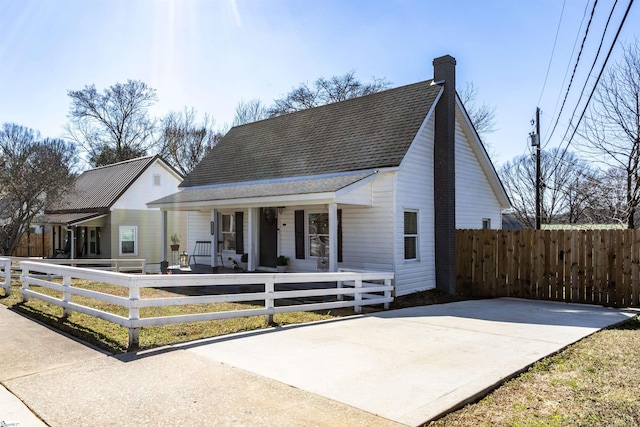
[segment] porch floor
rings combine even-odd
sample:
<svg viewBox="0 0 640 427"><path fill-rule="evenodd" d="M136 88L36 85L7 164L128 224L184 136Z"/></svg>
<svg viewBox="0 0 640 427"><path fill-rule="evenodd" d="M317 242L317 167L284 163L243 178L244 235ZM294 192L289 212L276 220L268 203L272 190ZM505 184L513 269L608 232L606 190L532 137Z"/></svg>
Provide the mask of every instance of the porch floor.
<svg viewBox="0 0 640 427"><path fill-rule="evenodd" d="M264 292L264 284L258 282L257 284L229 285L194 286L184 287L165 287L162 289L178 294L190 296L219 295L241 293L255 293ZM308 282L304 283L275 284L275 292L299 290L324 289L333 289L337 288L337 282ZM191 270L168 269L174 274L243 274L247 272L240 269L236 269L198 265L196 269L192 264ZM327 302L337 301L337 296L333 295L326 296L311 296L303 298L289 299L280 299L276 301L276 306L281 306L304 303ZM264 303L264 300L258 300L257 303Z"/></svg>

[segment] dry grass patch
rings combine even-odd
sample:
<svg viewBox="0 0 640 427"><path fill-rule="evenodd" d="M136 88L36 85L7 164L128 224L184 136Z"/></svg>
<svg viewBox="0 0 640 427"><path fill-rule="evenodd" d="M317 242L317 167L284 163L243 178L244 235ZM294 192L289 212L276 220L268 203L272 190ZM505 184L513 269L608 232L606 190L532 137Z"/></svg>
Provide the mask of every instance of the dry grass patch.
<svg viewBox="0 0 640 427"><path fill-rule="evenodd" d="M477 403L469 405L434 422L428 426L575 426L640 426L640 395L637 390L640 379L640 321L637 317L622 324L599 332L582 340L556 355L536 363L530 370L505 384Z"/></svg>

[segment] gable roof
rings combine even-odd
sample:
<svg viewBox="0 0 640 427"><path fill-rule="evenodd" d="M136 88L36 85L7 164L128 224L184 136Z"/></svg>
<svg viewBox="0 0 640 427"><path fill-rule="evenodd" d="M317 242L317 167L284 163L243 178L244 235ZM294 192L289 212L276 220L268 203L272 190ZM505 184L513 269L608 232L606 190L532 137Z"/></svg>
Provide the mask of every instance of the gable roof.
<svg viewBox="0 0 640 427"><path fill-rule="evenodd" d="M86 212L103 212L108 210L150 165L160 158L156 155L138 158L110 165L88 170L76 178L73 189L67 193L46 210L44 214L57 213Z"/></svg>
<svg viewBox="0 0 640 427"><path fill-rule="evenodd" d="M431 84L432 79L344 101L280 116L232 128L184 180L179 187L193 187L347 172L399 166L419 129L441 90L440 86Z"/></svg>

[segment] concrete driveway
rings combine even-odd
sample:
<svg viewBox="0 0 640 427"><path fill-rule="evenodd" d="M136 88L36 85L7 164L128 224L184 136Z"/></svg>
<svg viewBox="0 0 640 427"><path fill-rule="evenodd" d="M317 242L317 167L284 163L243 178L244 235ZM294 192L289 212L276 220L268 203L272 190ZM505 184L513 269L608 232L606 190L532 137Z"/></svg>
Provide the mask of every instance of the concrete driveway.
<svg viewBox="0 0 640 427"><path fill-rule="evenodd" d="M471 400L540 359L600 329L636 315L637 311L612 309L593 306L513 299L496 299L461 302L404 309L337 320L237 334L119 356L109 356L76 342L5 309L0 309L0 332L4 339L0 351L0 381L7 391L0 387L0 405L9 392L19 399L20 404L52 426L87 425L418 425ZM6 423L21 422L20 426L31 425L28 421L7 418L4 414L13 414L0 406L0 419ZM28 337L15 332L17 327L30 327Z"/></svg>

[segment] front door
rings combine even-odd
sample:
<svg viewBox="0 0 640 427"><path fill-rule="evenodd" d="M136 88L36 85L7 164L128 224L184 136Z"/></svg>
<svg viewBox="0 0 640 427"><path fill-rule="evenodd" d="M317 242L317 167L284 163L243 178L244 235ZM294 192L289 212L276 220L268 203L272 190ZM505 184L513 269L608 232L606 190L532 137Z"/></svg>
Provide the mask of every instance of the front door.
<svg viewBox="0 0 640 427"><path fill-rule="evenodd" d="M277 249L277 234L278 230L277 223L277 208L260 208L260 242L259 265L266 267L276 267Z"/></svg>

